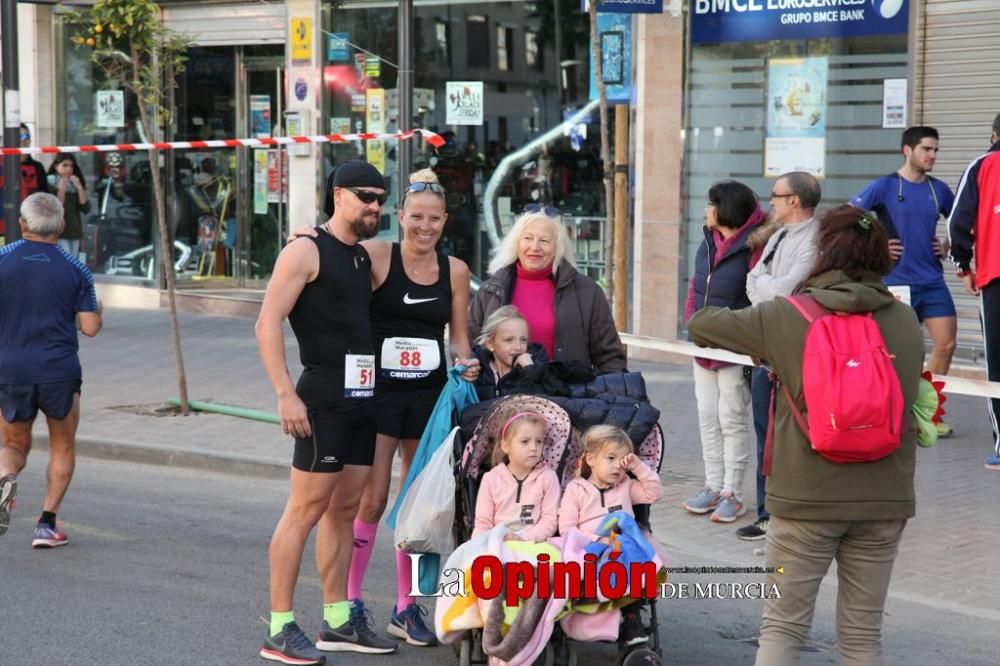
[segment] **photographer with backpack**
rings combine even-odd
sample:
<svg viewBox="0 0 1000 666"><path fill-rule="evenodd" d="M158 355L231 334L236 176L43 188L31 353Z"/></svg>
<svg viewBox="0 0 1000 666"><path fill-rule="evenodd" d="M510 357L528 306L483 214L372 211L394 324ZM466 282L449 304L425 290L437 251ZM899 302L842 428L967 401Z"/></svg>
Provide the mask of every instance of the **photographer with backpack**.
<svg viewBox="0 0 1000 666"><path fill-rule="evenodd" d="M922 333L913 310L897 301L880 281L891 269L887 237L874 215L845 204L829 211L819 222L816 259L810 274L791 298L779 298L740 310L705 307L687 323L691 337L698 345L722 348L759 358L773 370L777 385L772 413L773 432L765 451L766 490L771 519L767 535L767 567L783 567L783 574L769 573L766 582L779 587L782 598L766 600L756 664L770 666L796 663L809 631L820 584L834 558L838 565L837 625L839 650L845 663L881 664L881 622L892 569L905 523L915 512L914 484L916 436L909 414L917 395L924 357Z"/></svg>

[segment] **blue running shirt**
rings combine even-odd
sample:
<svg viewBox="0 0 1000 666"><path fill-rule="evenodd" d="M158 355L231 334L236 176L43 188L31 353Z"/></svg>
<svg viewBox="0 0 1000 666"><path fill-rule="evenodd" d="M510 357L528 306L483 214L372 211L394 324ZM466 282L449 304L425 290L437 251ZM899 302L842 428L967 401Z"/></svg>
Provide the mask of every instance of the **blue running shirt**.
<svg viewBox="0 0 1000 666"><path fill-rule="evenodd" d="M954 195L946 183L931 177L920 183L913 183L895 173L876 179L851 200L851 204L877 213L890 238L900 238L904 247L903 253L894 269L883 281L888 285L924 285L937 284L943 281L943 270L941 260L934 254L932 242L936 232L939 213L945 216L949 215L954 201ZM904 201L898 201L901 192Z"/></svg>
<svg viewBox="0 0 1000 666"><path fill-rule="evenodd" d="M77 312L95 312L99 308L92 274L80 260L56 245L38 241L20 240L0 248L0 384L32 384L81 379L76 321Z"/></svg>

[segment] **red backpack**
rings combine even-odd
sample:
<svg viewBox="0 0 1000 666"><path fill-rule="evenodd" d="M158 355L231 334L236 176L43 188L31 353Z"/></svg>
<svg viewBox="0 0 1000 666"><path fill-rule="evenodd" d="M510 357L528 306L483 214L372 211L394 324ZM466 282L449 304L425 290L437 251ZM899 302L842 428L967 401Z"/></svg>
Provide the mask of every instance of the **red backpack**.
<svg viewBox="0 0 1000 666"><path fill-rule="evenodd" d="M799 426L808 437L814 450L827 459L837 462L871 462L888 456L900 447L904 410L904 403L900 381L880 330L871 314L830 313L811 297L803 294L786 298L809 323L805 339L802 370L803 390L808 418L803 416L785 385L781 386L786 401Z"/></svg>

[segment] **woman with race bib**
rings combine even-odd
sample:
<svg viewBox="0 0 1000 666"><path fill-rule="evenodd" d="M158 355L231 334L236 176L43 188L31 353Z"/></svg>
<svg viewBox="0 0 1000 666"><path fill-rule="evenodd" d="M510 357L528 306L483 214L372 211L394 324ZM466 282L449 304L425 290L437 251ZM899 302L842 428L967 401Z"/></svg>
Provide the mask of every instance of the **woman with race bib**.
<svg viewBox="0 0 1000 666"><path fill-rule="evenodd" d="M399 223L404 237L400 243L372 240L362 242L371 258L373 295L371 313L376 355L375 405L377 434L375 458L354 525L354 547L348 587L356 629L370 633L366 638L373 644L395 645L372 633L362 599L362 583L373 549L378 523L386 508L394 454L399 447L401 458L400 480L405 479L420 438L445 382L448 365L444 345L444 326L448 323L450 352L469 369L462 376L471 381L478 377L479 363L472 356L467 335L470 273L466 263L435 251L447 218L445 192L433 170L425 169L412 174L399 211ZM397 600L387 631L417 647L436 644L435 633L425 625L422 617L427 612L408 595L411 581L410 561L405 552L396 550ZM297 229L295 235L312 233L312 227Z"/></svg>

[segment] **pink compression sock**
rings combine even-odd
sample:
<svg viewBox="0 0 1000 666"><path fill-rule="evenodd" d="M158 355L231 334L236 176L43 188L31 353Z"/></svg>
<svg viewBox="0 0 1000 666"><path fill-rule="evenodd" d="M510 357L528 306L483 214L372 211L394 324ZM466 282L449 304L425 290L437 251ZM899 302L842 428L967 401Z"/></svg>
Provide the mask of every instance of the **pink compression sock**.
<svg viewBox="0 0 1000 666"><path fill-rule="evenodd" d="M397 593L396 612L402 612L409 605L415 602L414 598L408 595L411 587L411 579L412 573L411 561L406 551L396 550L397 588Z"/></svg>
<svg viewBox="0 0 1000 666"><path fill-rule="evenodd" d="M349 574L348 589L348 599L362 599L362 587L364 576L372 554L378 523L367 523L355 518L353 526L354 543Z"/></svg>

